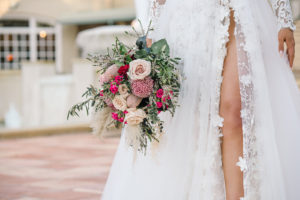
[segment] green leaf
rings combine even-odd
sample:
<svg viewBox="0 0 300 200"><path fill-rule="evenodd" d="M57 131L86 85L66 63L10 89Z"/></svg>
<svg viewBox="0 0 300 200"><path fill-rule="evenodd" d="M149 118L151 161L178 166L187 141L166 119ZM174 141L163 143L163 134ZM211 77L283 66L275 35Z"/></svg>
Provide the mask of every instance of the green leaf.
<svg viewBox="0 0 300 200"><path fill-rule="evenodd" d="M124 63L119 61L115 61L115 64L120 67L125 65L124 64Z"/></svg>
<svg viewBox="0 0 300 200"><path fill-rule="evenodd" d="M168 44L166 40L164 39L162 39L152 44L151 49L152 53L157 55L163 52L165 52L165 54L169 55L170 49Z"/></svg>
<svg viewBox="0 0 300 200"><path fill-rule="evenodd" d="M145 58L148 54L146 50L144 49L143 49L136 51L136 52L135 56L134 54L135 58Z"/></svg>
<svg viewBox="0 0 300 200"><path fill-rule="evenodd" d="M129 64L132 60L133 59L129 56L131 55L127 55L125 58L125 59Z"/></svg>
<svg viewBox="0 0 300 200"><path fill-rule="evenodd" d="M126 48L124 45L120 45L120 54L123 55L127 53Z"/></svg>

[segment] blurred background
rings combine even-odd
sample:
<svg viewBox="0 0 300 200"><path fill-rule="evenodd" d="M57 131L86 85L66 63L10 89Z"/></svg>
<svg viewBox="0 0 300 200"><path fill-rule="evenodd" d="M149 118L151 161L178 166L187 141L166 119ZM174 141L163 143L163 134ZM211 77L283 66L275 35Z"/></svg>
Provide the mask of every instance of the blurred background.
<svg viewBox="0 0 300 200"><path fill-rule="evenodd" d="M100 198L119 141L118 137L99 140L89 134L91 130L89 126L90 117L83 113L80 118L74 117L67 121L67 112L72 105L83 100L81 96L88 84L97 84L95 69L86 59L88 53L103 53L114 42L115 36L129 43L134 43L133 38L124 35L124 31L131 31L131 26L138 27L137 18L147 25L149 0L0 0L0 200L95 200ZM293 72L300 87L300 0L291 0L295 22L297 29L295 33L296 45L296 58ZM43 137L47 135L54 135L50 137Z"/></svg>
<svg viewBox="0 0 300 200"><path fill-rule="evenodd" d="M130 31L132 26L137 26L136 16L146 23L148 0L90 0L86 1L76 0L0 0L0 130L2 134L12 131L28 130L32 128L56 128L56 131L66 126L76 125L77 130L78 126L87 127L88 117L83 114L81 118L66 119L68 109L74 104L82 100L81 96L86 86L96 81L95 70L86 59L88 53L103 52L114 42L115 36L130 43L132 38L124 35L124 31Z"/></svg>

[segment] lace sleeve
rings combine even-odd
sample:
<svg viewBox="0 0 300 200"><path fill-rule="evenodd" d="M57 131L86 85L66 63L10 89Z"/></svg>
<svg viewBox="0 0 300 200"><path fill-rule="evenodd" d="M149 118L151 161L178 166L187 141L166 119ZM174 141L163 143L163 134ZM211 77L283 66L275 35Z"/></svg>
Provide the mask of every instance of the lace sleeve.
<svg viewBox="0 0 300 200"><path fill-rule="evenodd" d="M151 21L152 25L153 28L155 29L157 22L158 19L160 15L162 7L163 7L166 1L167 0L150 0L150 8L149 21Z"/></svg>
<svg viewBox="0 0 300 200"><path fill-rule="evenodd" d="M277 17L278 28L279 30L283 28L289 28L294 31L296 28L293 22L293 19L291 7L289 0L271 0L272 7Z"/></svg>

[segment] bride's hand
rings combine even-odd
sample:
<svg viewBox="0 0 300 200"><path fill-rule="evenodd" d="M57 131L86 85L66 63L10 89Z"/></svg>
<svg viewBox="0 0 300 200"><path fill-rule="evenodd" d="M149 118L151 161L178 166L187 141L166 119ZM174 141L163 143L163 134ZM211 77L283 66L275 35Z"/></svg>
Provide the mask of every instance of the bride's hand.
<svg viewBox="0 0 300 200"><path fill-rule="evenodd" d="M288 28L284 28L280 30L278 34L279 46L279 51L282 57L284 53L284 43L286 43L287 49L288 60L291 68L292 68L294 60L295 54L295 44L294 35L292 30Z"/></svg>
<svg viewBox="0 0 300 200"><path fill-rule="evenodd" d="M152 39L147 38L146 41L148 49L149 48L152 46Z"/></svg>

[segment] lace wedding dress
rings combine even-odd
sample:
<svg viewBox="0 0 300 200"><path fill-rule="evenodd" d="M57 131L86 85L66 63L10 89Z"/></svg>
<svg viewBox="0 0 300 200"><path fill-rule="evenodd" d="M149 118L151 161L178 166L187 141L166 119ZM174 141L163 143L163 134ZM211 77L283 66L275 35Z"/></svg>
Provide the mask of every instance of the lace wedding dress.
<svg viewBox="0 0 300 200"><path fill-rule="evenodd" d="M228 30L230 19L230 10L233 9L236 25L235 36L237 41L240 88L242 106L241 115L243 126L243 157L237 162L244 174L244 182L245 200L295 200L300 199L300 134L300 97L296 82L288 65L286 54L282 58L278 51L278 43L277 34L279 29L284 28L294 29L290 5L288 0L227 0L169 0L160 3L155 0L152 4L152 19L155 25L155 30L151 37L155 39L166 38L170 45L172 54L183 59L181 69L187 78L184 82L179 101L181 105L176 112L174 118L166 115L162 116L165 121L165 135L161 136L161 141L157 147L150 147L145 157L142 153L133 163L133 151L126 146L124 136L127 128L124 128L120 143L103 195L102 200L225 200L225 192L220 143L222 136L223 119L219 114L220 90L222 79L223 62L226 55L226 44L228 40Z"/></svg>

